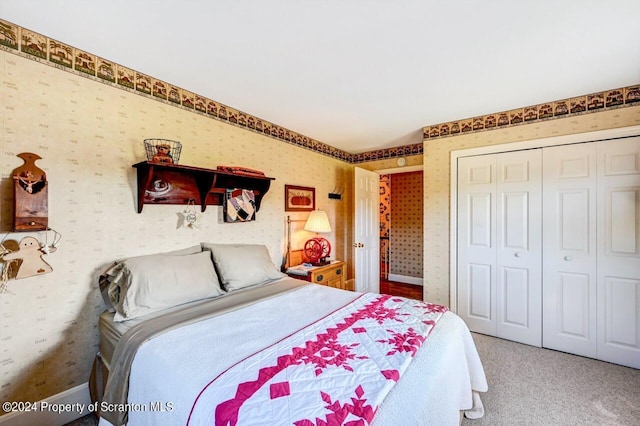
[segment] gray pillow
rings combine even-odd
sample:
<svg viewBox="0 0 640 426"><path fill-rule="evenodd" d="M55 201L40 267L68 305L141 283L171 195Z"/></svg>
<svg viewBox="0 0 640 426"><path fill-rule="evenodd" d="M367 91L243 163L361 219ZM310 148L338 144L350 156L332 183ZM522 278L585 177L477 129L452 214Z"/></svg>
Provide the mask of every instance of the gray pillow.
<svg viewBox="0 0 640 426"><path fill-rule="evenodd" d="M109 287L111 283L111 277L120 269L116 267L126 259L115 261L109 265L99 277L98 280L99 288L106 308L111 312L115 312L115 309L112 304L111 299L109 296ZM196 245L189 247L164 253L153 254L141 256L136 256L136 258L163 255L174 255L178 256L194 254L202 251L201 245Z"/></svg>
<svg viewBox="0 0 640 426"><path fill-rule="evenodd" d="M215 297L223 294L208 252L202 252L197 254L181 256L165 255L146 256L124 260L118 272L113 278L110 288L118 287L118 292L110 293L111 299L116 311L113 321L120 322L142 316L149 313L201 299Z"/></svg>
<svg viewBox="0 0 640 426"><path fill-rule="evenodd" d="M202 243L202 249L211 251L212 256L221 284L226 291L232 291L251 286L263 284L287 276L280 272L271 260L268 250L265 245L249 244L222 244Z"/></svg>

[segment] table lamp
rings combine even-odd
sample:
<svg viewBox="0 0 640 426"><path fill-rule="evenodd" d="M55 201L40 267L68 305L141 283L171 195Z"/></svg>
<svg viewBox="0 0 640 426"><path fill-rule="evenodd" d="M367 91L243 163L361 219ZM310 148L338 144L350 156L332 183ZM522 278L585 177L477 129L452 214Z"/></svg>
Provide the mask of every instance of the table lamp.
<svg viewBox="0 0 640 426"><path fill-rule="evenodd" d="M304 246L304 253L308 260L315 266L325 265L329 263L327 259L330 254L331 248L329 241L319 236L315 236L307 241ZM330 233L331 229L326 212L319 210L315 210L310 213L303 230L319 233Z"/></svg>

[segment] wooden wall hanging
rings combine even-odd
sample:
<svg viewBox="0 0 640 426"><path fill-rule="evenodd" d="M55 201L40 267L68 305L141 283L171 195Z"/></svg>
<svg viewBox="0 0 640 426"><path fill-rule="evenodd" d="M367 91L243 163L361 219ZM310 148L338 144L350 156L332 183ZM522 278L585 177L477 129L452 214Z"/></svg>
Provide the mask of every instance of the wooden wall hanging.
<svg viewBox="0 0 640 426"><path fill-rule="evenodd" d="M42 158L36 154L32 153L23 153L16 155L23 160L24 164L13 171L14 189L14 231L36 231L48 229L48 187L46 177L46 173L35 165L35 161Z"/></svg>
<svg viewBox="0 0 640 426"><path fill-rule="evenodd" d="M22 261L16 274L15 279L20 279L48 273L53 271L52 267L43 259L43 252L39 240L30 236L22 239L19 244L19 250L5 254L2 258L5 261L20 260Z"/></svg>

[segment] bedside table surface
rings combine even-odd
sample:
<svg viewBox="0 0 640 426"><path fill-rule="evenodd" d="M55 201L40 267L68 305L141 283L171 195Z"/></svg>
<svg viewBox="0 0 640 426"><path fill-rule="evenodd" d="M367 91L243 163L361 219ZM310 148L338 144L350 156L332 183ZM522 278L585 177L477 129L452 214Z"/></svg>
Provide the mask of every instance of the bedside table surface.
<svg viewBox="0 0 640 426"><path fill-rule="evenodd" d="M346 262L336 260L327 265L310 267L304 267L298 266L287 269L287 273L290 277L307 281L318 284L347 290L346 285L346 280L345 276L346 270ZM291 272L292 269L297 271L295 272ZM301 274L306 271L305 275Z"/></svg>

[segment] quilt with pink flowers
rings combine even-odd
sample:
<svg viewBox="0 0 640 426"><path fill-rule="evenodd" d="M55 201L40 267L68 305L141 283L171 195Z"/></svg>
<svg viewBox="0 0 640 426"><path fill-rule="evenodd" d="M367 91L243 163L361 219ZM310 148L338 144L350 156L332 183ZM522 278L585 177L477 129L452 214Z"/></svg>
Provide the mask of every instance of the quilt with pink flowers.
<svg viewBox="0 0 640 426"><path fill-rule="evenodd" d="M366 425L371 423L380 404L406 370L416 354L447 309L447 307L400 297L366 293L346 305L271 345L241 360L211 379L201 390L193 402L187 424L193 424L239 425L248 420L254 424L257 419L264 419L265 424L289 424L300 426Z"/></svg>

